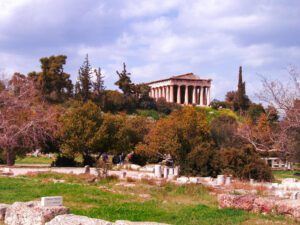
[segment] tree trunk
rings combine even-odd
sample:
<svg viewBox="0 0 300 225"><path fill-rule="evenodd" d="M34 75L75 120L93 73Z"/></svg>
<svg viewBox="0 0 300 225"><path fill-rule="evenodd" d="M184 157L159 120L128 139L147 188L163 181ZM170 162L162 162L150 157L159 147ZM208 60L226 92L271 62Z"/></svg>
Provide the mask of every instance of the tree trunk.
<svg viewBox="0 0 300 225"><path fill-rule="evenodd" d="M6 162L7 166L13 166L15 163L15 155L13 151L11 150L7 150L6 153Z"/></svg>

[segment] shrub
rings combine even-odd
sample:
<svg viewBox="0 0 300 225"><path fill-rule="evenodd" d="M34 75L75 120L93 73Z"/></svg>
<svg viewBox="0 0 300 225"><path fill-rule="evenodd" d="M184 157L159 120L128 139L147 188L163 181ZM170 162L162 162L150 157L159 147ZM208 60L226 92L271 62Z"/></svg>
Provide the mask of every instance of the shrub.
<svg viewBox="0 0 300 225"><path fill-rule="evenodd" d="M156 108L156 104L154 99L148 96L147 96L143 98L140 98L138 104L140 109L154 109Z"/></svg>
<svg viewBox="0 0 300 225"><path fill-rule="evenodd" d="M79 166L79 163L74 160L74 158L68 156L62 155L58 155L60 156L57 156L56 160L52 162L51 166L58 167L74 167Z"/></svg>
<svg viewBox="0 0 300 225"><path fill-rule="evenodd" d="M227 146L231 146L233 145L236 138L235 137L235 133L237 129L237 123L235 119L233 117L225 115L221 115L213 120L210 127L210 131L213 139L215 143L219 146L223 146L223 147Z"/></svg>
<svg viewBox="0 0 300 225"><path fill-rule="evenodd" d="M236 148L224 148L219 151L218 157L221 163L221 168L223 173L232 175L241 179L247 180L252 178L256 180L265 181L272 181L273 177L271 170L268 165L264 162L254 150L252 146L244 146L240 149Z"/></svg>
<svg viewBox="0 0 300 225"><path fill-rule="evenodd" d="M198 145L189 153L187 158L188 162L185 167L181 168L182 171L192 175L209 176L215 176L219 173L218 164L216 158L216 150L212 144L204 142Z"/></svg>
<svg viewBox="0 0 300 225"><path fill-rule="evenodd" d="M0 164L6 164L5 155L3 150L1 148L0 150Z"/></svg>
<svg viewBox="0 0 300 225"><path fill-rule="evenodd" d="M260 117L262 113L265 113L265 111L264 107L260 104L257 104L254 103L250 104L250 106L247 111L248 116L253 120L251 121L257 121L259 117Z"/></svg>
<svg viewBox="0 0 300 225"><path fill-rule="evenodd" d="M123 108L125 101L123 94L117 91L113 91L109 90L104 92L104 105L102 106L104 111L115 112L121 111Z"/></svg>
<svg viewBox="0 0 300 225"><path fill-rule="evenodd" d="M211 100L210 106L214 109L219 109L226 108L230 109L231 108L231 104L225 101L220 101L216 99L215 98L212 102Z"/></svg>
<svg viewBox="0 0 300 225"><path fill-rule="evenodd" d="M156 103L156 105L157 111L165 114L170 114L172 110L171 108L171 104L167 102L166 101L164 98L159 98Z"/></svg>
<svg viewBox="0 0 300 225"><path fill-rule="evenodd" d="M135 154L137 153L133 154L129 161L130 163L135 164L142 166L146 165L147 161L147 157L143 156L139 154Z"/></svg>

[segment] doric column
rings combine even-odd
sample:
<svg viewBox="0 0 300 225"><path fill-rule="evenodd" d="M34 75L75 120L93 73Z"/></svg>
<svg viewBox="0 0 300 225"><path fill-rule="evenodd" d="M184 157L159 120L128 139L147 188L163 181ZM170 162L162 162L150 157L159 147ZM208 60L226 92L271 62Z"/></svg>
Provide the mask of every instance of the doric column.
<svg viewBox="0 0 300 225"><path fill-rule="evenodd" d="M170 86L166 86L166 101L169 102L170 102Z"/></svg>
<svg viewBox="0 0 300 225"><path fill-rule="evenodd" d="M204 106L207 106L207 87L204 88L203 97L203 102Z"/></svg>
<svg viewBox="0 0 300 225"><path fill-rule="evenodd" d="M204 88L202 85L200 88L200 106L203 106L203 98L204 92Z"/></svg>
<svg viewBox="0 0 300 225"><path fill-rule="evenodd" d="M211 105L210 104L210 87L208 87L207 90L207 106Z"/></svg>
<svg viewBox="0 0 300 225"><path fill-rule="evenodd" d="M158 87L158 97L156 98L160 98L161 96L161 87Z"/></svg>
<svg viewBox="0 0 300 225"><path fill-rule="evenodd" d="M196 90L197 94L196 92L197 95L196 102L197 105L200 105L200 88L198 85Z"/></svg>
<svg viewBox="0 0 300 225"><path fill-rule="evenodd" d="M178 84L177 93L177 103L180 104L181 104L181 89L179 85Z"/></svg>
<svg viewBox="0 0 300 225"><path fill-rule="evenodd" d="M196 104L196 86L193 86L193 90L192 101L193 104Z"/></svg>
<svg viewBox="0 0 300 225"><path fill-rule="evenodd" d="M187 106L188 102L188 87L189 86L185 85L185 99L184 104L186 104Z"/></svg>
<svg viewBox="0 0 300 225"><path fill-rule="evenodd" d="M174 101L174 86L172 85L171 84L170 89L169 95L170 93L169 97L171 97L169 99L172 104Z"/></svg>

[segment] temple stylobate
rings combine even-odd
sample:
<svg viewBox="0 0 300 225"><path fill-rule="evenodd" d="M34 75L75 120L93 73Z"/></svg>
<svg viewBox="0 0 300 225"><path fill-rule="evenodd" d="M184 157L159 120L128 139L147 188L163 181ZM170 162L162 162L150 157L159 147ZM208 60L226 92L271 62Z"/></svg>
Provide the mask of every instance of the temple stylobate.
<svg viewBox="0 0 300 225"><path fill-rule="evenodd" d="M197 76L192 73L182 74L184 75L173 76L169 78L151 82L146 84L151 88L149 95L153 98L157 100L159 98L164 98L168 102L182 104L186 105L190 105L209 106L210 102L210 95L211 79L202 79L198 76Z"/></svg>

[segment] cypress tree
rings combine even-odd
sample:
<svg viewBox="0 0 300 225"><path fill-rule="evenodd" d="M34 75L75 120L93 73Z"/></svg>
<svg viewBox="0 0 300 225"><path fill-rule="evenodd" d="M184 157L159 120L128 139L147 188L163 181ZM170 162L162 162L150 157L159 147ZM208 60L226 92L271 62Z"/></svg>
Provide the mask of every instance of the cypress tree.
<svg viewBox="0 0 300 225"><path fill-rule="evenodd" d="M247 95L246 94L246 85L244 81L243 83L242 70L242 66L240 66L239 69L238 87L238 89L236 95L236 102L238 107L240 111L244 111L245 110L249 107L249 99Z"/></svg>
<svg viewBox="0 0 300 225"><path fill-rule="evenodd" d="M76 81L75 86L75 96L78 100L79 97L80 99L81 89L79 81Z"/></svg>
<svg viewBox="0 0 300 225"><path fill-rule="evenodd" d="M87 54L82 66L81 66L79 70L79 75L78 80L80 84L80 94L82 98L82 99L85 103L90 97L90 93L92 86L91 77L92 71L88 56Z"/></svg>

